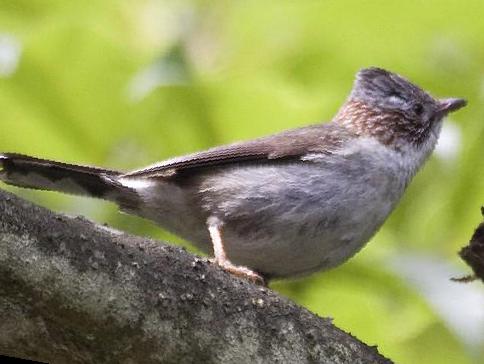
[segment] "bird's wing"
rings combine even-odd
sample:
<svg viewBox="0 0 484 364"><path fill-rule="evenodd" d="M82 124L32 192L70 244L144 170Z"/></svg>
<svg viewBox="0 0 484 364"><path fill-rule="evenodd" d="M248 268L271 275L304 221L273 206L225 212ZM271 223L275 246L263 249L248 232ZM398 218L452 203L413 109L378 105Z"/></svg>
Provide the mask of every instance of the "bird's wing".
<svg viewBox="0 0 484 364"><path fill-rule="evenodd" d="M124 174L120 178L152 178L172 176L182 171L201 169L226 164L250 161L260 161L298 159L308 154L315 153L331 153L338 149L354 136L341 126L330 123L310 126L287 131L270 136L248 141L217 147L200 152L172 159Z"/></svg>

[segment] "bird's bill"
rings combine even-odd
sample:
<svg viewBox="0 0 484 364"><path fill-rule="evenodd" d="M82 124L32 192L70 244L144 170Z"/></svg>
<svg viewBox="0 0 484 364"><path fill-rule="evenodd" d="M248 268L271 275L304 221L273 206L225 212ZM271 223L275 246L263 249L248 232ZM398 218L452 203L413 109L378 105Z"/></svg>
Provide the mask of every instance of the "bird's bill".
<svg viewBox="0 0 484 364"><path fill-rule="evenodd" d="M448 99L443 99L439 100L440 105L439 110L444 115L457 110L465 106L466 106L467 102L465 99L457 98L446 98Z"/></svg>

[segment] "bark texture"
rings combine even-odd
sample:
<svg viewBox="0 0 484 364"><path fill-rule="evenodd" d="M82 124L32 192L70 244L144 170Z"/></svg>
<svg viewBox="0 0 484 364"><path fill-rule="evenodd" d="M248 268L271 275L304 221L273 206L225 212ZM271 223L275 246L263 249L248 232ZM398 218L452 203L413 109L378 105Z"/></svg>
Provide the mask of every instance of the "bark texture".
<svg viewBox="0 0 484 364"><path fill-rule="evenodd" d="M375 347L370 347L332 325L329 319L320 318L271 291L233 277L203 259L192 255L179 248L116 231L93 223L83 218L73 218L59 215L0 190L0 354L53 363L349 363L391 363L378 353Z"/></svg>

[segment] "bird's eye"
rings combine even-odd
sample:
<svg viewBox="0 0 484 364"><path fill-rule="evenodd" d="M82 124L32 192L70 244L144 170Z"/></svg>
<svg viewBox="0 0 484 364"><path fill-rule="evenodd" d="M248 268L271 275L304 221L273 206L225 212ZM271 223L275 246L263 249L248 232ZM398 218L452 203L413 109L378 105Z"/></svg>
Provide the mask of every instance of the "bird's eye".
<svg viewBox="0 0 484 364"><path fill-rule="evenodd" d="M418 103L413 106L413 112L418 116L419 116L423 113L424 109L422 104Z"/></svg>

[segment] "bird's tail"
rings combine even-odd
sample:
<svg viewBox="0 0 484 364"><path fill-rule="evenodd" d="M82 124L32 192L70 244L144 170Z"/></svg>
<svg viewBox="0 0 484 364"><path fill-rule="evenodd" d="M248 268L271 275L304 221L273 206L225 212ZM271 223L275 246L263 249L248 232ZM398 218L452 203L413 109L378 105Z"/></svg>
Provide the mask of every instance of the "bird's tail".
<svg viewBox="0 0 484 364"><path fill-rule="evenodd" d="M55 191L98 198L112 201L117 203L123 207L132 207L136 202L138 197L136 191L119 183L117 178L121 172L94 167L77 165L64 163L42 159L11 153L0 154L0 180L8 184L21 187L34 189Z"/></svg>

